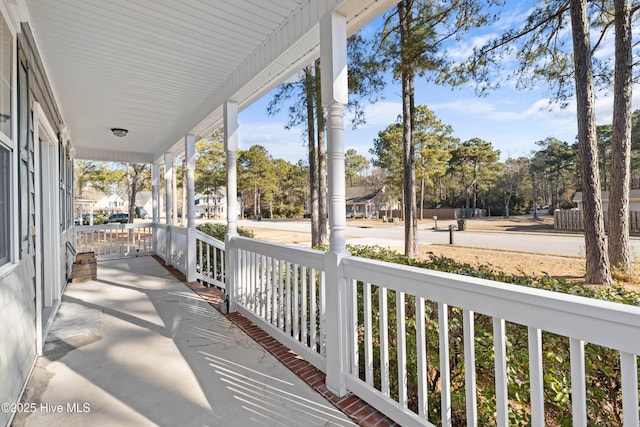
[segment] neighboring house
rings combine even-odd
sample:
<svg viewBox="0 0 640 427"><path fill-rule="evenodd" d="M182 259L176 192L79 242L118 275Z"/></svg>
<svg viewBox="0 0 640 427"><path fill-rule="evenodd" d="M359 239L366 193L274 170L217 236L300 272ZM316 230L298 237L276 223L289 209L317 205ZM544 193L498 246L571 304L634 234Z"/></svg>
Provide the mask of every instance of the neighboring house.
<svg viewBox="0 0 640 427"><path fill-rule="evenodd" d="M384 187L378 189L374 189L364 186L357 186L355 187L347 187L345 190L345 204L347 216L372 218L376 216L378 211L387 210L394 210L399 208L396 203L387 199ZM307 199L307 215L311 214L311 200ZM328 206L329 201L326 202Z"/></svg>
<svg viewBox="0 0 640 427"><path fill-rule="evenodd" d="M629 191L629 211L640 211L640 189L633 189ZM608 211L609 197L609 191L602 191L602 201L603 211L606 212ZM573 198L573 202L577 204L577 208L582 211L582 192L577 192Z"/></svg>
<svg viewBox="0 0 640 427"><path fill-rule="evenodd" d="M152 195L152 191L139 191L136 196L136 206L141 211L139 212L140 218L150 218L152 215L153 204Z"/></svg>
<svg viewBox="0 0 640 427"><path fill-rule="evenodd" d="M116 213L121 213L127 211L127 203L120 195L116 194L111 194L104 197L97 201L94 206L94 210L107 214Z"/></svg>
<svg viewBox="0 0 640 427"><path fill-rule="evenodd" d="M346 212L348 216L372 218L376 216L378 211L383 210L388 208L384 195L385 196L384 188L374 189L370 187L360 186L362 187L350 187L346 188L346 196L345 200L346 204Z"/></svg>
<svg viewBox="0 0 640 427"><path fill-rule="evenodd" d="M219 219L226 219L227 215L226 208L227 210L227 194L226 187L219 187L216 191L211 194L198 194L195 196L196 216L199 217L203 217ZM237 201L237 211L240 216L241 214L241 200L238 196Z"/></svg>

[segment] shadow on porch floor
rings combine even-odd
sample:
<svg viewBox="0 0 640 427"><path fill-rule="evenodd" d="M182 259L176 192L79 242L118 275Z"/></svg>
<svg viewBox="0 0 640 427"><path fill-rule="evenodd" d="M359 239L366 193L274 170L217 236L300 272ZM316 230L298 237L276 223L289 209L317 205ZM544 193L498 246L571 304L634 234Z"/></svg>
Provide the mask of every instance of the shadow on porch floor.
<svg viewBox="0 0 640 427"><path fill-rule="evenodd" d="M51 425L226 425L350 425L348 418L226 318L190 290L151 257L100 262L96 281L69 284L62 299L62 304L46 343L43 357L39 358L22 400L34 411L18 413L14 421L14 426Z"/></svg>

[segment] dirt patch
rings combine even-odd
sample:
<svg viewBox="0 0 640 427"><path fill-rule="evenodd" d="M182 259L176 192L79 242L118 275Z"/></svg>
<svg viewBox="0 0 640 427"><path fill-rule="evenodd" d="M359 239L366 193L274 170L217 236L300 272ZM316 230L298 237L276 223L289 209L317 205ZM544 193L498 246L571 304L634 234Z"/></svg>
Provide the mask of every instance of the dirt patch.
<svg viewBox="0 0 640 427"><path fill-rule="evenodd" d="M523 274L531 276L549 275L553 277L562 277L572 281L580 282L584 280L585 272L585 264L584 259L576 257L566 257L522 252L518 252L449 245L429 245L420 247L420 259L427 259L430 253L451 258L460 263L467 263L475 267L482 265L488 265L496 270L511 274Z"/></svg>

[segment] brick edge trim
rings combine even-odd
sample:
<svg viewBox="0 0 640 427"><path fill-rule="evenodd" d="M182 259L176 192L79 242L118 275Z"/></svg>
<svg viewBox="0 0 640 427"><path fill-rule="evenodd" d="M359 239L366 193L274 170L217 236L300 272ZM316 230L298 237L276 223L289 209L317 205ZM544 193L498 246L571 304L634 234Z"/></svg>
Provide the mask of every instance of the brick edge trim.
<svg viewBox="0 0 640 427"><path fill-rule="evenodd" d="M398 424L357 396L350 393L341 398L329 391L325 384L325 374L292 350L286 347L240 313L234 312L224 316L241 329L270 353L304 382L324 397L358 425L366 427L373 427L400 426ZM217 310L221 312L221 305L224 301L224 294L222 290L216 287L207 287L198 281L188 282L183 274L172 266L165 264L164 260L156 255L151 256L157 261L177 279L184 283L195 293Z"/></svg>

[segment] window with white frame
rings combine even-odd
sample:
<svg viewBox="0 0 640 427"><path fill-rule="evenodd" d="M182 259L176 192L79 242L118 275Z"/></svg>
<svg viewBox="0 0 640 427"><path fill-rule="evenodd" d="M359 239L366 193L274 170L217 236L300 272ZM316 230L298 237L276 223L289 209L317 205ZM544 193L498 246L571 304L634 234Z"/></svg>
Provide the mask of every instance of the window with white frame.
<svg viewBox="0 0 640 427"><path fill-rule="evenodd" d="M0 130L6 135L11 138L11 119L12 115L11 102L11 88L13 61L13 36L5 20L0 18Z"/></svg>
<svg viewBox="0 0 640 427"><path fill-rule="evenodd" d="M0 13L0 133L0 253L0 267L11 262L12 228L13 211L11 201L14 182L13 173L15 171L13 163L13 152L15 148L13 144L11 129L12 108L11 99L14 39L12 33L2 15Z"/></svg>

